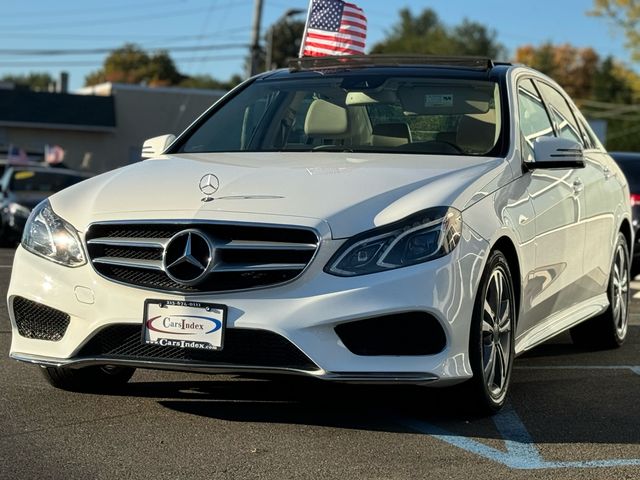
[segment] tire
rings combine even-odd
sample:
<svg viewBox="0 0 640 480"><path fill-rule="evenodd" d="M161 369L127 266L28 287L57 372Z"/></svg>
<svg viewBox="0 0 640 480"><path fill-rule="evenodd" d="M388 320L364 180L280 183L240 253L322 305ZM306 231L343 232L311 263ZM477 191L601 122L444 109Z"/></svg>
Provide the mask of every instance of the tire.
<svg viewBox="0 0 640 480"><path fill-rule="evenodd" d="M116 391L124 386L128 382L135 372L135 368L129 367L101 366L95 366L76 369L61 367L48 367L40 368L45 378L53 387L64 390L78 392L88 392L105 393Z"/></svg>
<svg viewBox="0 0 640 480"><path fill-rule="evenodd" d="M625 341L628 333L629 295L630 270L629 251L625 236L619 232L614 253L613 261L610 273L607 294L609 301L609 306L605 312L574 327L570 331L573 343L577 346L592 350L611 349L620 347Z"/></svg>
<svg viewBox="0 0 640 480"><path fill-rule="evenodd" d="M505 405L510 385L515 349L515 329L517 314L513 281L507 260L501 251L493 251L490 256L479 286L471 324L469 354L473 377L462 386L470 401L472 413L483 415L491 415L496 413Z"/></svg>

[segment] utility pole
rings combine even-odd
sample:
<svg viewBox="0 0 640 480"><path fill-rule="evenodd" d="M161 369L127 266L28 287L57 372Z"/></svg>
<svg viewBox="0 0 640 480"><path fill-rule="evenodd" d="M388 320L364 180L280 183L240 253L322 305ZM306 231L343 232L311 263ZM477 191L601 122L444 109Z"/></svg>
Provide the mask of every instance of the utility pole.
<svg viewBox="0 0 640 480"><path fill-rule="evenodd" d="M250 51L250 57L248 71L248 76L253 76L257 74L259 69L260 63L259 59L260 55L260 34L263 5L263 0L255 0L251 42Z"/></svg>

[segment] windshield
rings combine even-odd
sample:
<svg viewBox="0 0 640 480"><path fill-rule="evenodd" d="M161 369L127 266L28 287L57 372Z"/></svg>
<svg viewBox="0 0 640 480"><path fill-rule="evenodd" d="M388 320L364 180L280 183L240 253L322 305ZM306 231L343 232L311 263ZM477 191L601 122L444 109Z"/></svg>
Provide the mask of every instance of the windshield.
<svg viewBox="0 0 640 480"><path fill-rule="evenodd" d="M368 75L257 81L242 91L216 111L183 141L179 151L186 153L206 152L275 151L334 151L418 153L422 154L489 155L498 143L501 130L500 97L498 84L490 81L379 76Z"/></svg>
<svg viewBox="0 0 640 480"><path fill-rule="evenodd" d="M13 191L46 192L56 192L75 184L85 179L85 177L73 175L50 172L45 172L26 170L18 170L13 173L10 180L9 189Z"/></svg>

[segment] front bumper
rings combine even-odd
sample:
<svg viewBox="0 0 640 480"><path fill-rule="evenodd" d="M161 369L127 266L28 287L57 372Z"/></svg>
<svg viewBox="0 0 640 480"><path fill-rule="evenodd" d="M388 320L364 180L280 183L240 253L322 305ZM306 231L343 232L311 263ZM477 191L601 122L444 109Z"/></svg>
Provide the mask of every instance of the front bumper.
<svg viewBox="0 0 640 480"><path fill-rule="evenodd" d="M213 373L289 373L345 382L386 383L437 383L443 385L457 383L471 377L468 355L469 327L476 290L483 267L487 243L465 229L462 242L451 255L428 263L376 274L350 278L335 277L324 272L323 267L343 242L325 240L313 263L303 276L286 285L249 291L189 296L190 300L228 305L227 328L264 330L278 334L292 343L319 367L314 371L255 366L172 361L165 359L119 359L103 357L79 356L81 348L102 329L115 325L142 325L143 307L146 299L185 300L184 296L144 290L114 283L98 275L90 265L74 268L66 268L36 256L19 247L16 253L8 298L12 330L11 358L44 366L62 366L74 368L100 364L130 365L135 367ZM446 335L446 348L435 355L412 356L359 356L347 349L333 329L339 324L409 311L426 312L439 321ZM19 296L67 313L71 321L63 338L55 342L24 338L18 333L11 304L14 298Z"/></svg>

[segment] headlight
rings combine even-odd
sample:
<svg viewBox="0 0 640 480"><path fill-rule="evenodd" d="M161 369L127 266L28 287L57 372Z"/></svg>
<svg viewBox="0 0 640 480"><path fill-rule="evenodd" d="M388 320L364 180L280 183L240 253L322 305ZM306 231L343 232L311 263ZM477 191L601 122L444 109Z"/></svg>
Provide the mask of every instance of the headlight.
<svg viewBox="0 0 640 480"><path fill-rule="evenodd" d="M15 203L11 202L13 203L9 203L8 208L9 213L14 216L18 216L27 217L30 215L30 209L19 204Z"/></svg>
<svg viewBox="0 0 640 480"><path fill-rule="evenodd" d="M340 276L354 276L368 274L417 264L444 256L451 252L459 243L462 223L461 213L454 208L438 207L420 212L393 224L358 235L346 243L334 256L325 268L325 272Z"/></svg>
<svg viewBox="0 0 640 480"><path fill-rule="evenodd" d="M32 212L27 221L22 238L22 246L30 252L66 266L77 267L86 263L85 257L78 234L73 226L55 214L47 199L38 205Z"/></svg>

